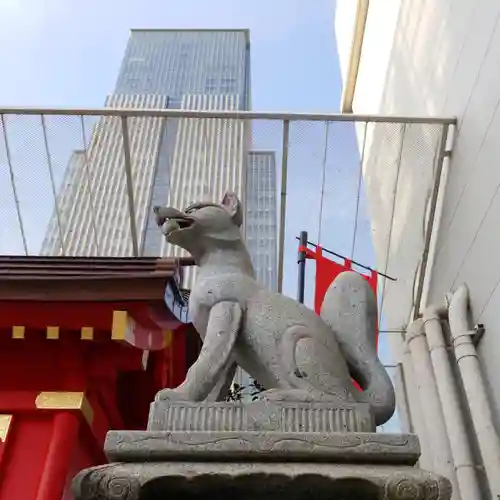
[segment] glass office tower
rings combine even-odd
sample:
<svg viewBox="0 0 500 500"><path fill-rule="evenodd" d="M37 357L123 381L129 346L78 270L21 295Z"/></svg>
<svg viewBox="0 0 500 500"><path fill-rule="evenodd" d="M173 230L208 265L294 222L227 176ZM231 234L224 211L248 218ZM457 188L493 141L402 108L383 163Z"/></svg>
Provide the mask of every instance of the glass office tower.
<svg viewBox="0 0 500 500"><path fill-rule="evenodd" d="M152 218L152 205L168 203L181 207L192 201L202 198L220 199L229 188L244 198L246 160L251 137L243 123L232 120L209 120L130 118L128 122L133 187L140 254L145 255L178 255L179 251L166 245ZM106 107L123 108L165 108L199 110L247 110L250 102L249 30L132 30L114 92L106 101ZM116 117L103 117L96 126L88 144L86 154L69 162L67 180L81 178L81 189L75 191L73 182L64 182L59 193L59 214L54 213L42 247L42 254L101 255L115 256L130 255L132 250L129 228L127 223L128 207L121 120ZM186 286L192 285L192 277L187 276Z"/></svg>

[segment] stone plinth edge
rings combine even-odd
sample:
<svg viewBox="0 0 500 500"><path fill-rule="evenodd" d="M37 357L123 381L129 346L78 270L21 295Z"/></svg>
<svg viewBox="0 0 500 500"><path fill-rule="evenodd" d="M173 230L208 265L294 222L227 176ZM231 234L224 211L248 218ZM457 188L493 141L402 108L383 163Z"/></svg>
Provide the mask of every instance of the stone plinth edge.
<svg viewBox="0 0 500 500"><path fill-rule="evenodd" d="M263 500L274 500L278 498L313 498L320 500L335 498L358 498L388 500L449 500L451 496L451 486L448 480L410 466L342 465L295 463L219 463L168 462L164 463L118 463L87 469L79 473L72 483L75 500L153 500L161 498L197 498L205 500L209 498L224 498L229 495L243 499L256 498Z"/></svg>
<svg viewBox="0 0 500 500"><path fill-rule="evenodd" d="M252 461L263 462L290 461L348 463L401 464L413 465L417 462L420 452L418 438L414 435L371 433L294 433L268 432L205 432L131 431L110 431L105 442L105 452L110 462L175 461Z"/></svg>
<svg viewBox="0 0 500 500"><path fill-rule="evenodd" d="M298 402L259 400L254 402L243 403L203 402L198 403L159 401L151 404L148 426L149 431L200 431L221 432L261 431L294 432L374 432L375 426L368 404L358 403L334 405L330 402Z"/></svg>

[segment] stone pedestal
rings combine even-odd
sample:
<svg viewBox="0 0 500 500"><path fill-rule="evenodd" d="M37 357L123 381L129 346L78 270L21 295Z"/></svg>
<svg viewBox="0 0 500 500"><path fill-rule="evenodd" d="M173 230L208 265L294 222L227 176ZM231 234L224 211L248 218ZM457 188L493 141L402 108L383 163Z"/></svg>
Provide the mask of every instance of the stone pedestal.
<svg viewBox="0 0 500 500"><path fill-rule="evenodd" d="M247 404L217 403L153 403L151 410L148 431L113 431L108 434L105 447L110 464L82 471L74 480L73 489L77 500L152 500L170 498L178 500L197 499L209 500L237 496L238 500L268 499L279 500L325 499L410 500L450 500L451 488L448 480L414 467L420 453L416 435L375 434L367 406L355 405L333 408L321 403L259 402Z"/></svg>
<svg viewBox="0 0 500 500"><path fill-rule="evenodd" d="M244 432L249 431L296 433L301 432L373 432L375 428L368 404L355 403L336 406L330 402L306 402L302 403L261 399L250 403L229 403L205 402L201 403L167 402L156 402L151 405L147 430L156 431Z"/></svg>

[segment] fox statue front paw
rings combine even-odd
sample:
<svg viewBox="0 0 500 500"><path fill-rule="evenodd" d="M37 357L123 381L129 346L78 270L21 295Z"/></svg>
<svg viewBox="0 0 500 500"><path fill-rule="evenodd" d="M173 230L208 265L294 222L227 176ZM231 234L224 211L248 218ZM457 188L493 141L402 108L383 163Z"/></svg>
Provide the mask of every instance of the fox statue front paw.
<svg viewBox="0 0 500 500"><path fill-rule="evenodd" d="M190 401L192 400L189 395L182 391L178 389L165 388L161 390L157 393L155 397L155 401Z"/></svg>

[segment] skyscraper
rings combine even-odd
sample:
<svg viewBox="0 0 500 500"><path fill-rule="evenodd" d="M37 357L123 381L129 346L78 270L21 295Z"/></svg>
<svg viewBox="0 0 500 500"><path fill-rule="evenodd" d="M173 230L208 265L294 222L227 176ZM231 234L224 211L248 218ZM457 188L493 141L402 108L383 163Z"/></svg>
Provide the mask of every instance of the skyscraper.
<svg viewBox="0 0 500 500"><path fill-rule="evenodd" d="M172 103L169 107L179 105L185 95L239 95L239 109L248 109L250 100L250 46L248 30L159 30L132 30L115 88L115 93L126 94L167 95Z"/></svg>
<svg viewBox="0 0 500 500"><path fill-rule="evenodd" d="M155 224L152 209L154 205L167 203L181 208L201 199L220 200L226 190L234 191L246 202L247 213L245 231L248 235L249 247L259 279L270 288L276 288L276 189L274 153L251 151L252 143L250 127L241 120L173 118L136 118L127 119L139 250L140 255L182 255L182 250L167 244ZM250 105L250 50L248 30L132 30L113 94L106 99L105 107L202 110L248 110ZM51 220L42 249L42 254L99 255L119 256L132 254L132 245L128 220L127 191L121 120L116 117L103 117L96 126L85 151L73 155L58 197L58 207ZM185 287L192 285L193 273L187 272Z"/></svg>
<svg viewBox="0 0 500 500"><path fill-rule="evenodd" d="M152 219L152 205L166 203L181 206L200 198L220 199L226 189L234 190L243 198L245 183L244 172L250 137L241 121L188 119L130 118L128 123L133 185L140 254L146 255L176 255L180 251L167 246ZM106 107L125 108L166 108L200 110L245 110L250 106L249 30L132 30L114 92L106 101ZM127 222L128 210L121 123L117 117L103 117L95 128L82 161L72 160L67 168L74 172L65 179L81 179L81 189L75 191L73 184L64 181L59 194L58 207L51 221L42 249L44 255L67 253L75 255L130 255L132 249ZM76 226L66 222L74 219L77 213L79 222ZM61 215L61 202L64 198L64 216ZM74 171L78 163L81 173Z"/></svg>
<svg viewBox="0 0 500 500"><path fill-rule="evenodd" d="M257 279L272 290L277 290L277 193L275 155L274 151L250 151L248 155L247 174L246 172L247 193L246 236L248 248L252 257Z"/></svg>

